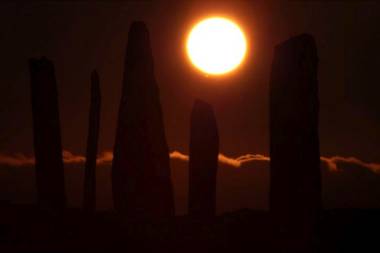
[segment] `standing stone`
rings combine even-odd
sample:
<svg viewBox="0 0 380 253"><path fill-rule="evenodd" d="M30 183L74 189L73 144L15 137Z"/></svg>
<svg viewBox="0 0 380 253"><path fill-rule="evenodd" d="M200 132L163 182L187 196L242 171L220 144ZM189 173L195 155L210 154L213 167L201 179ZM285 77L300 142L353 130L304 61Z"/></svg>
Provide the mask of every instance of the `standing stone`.
<svg viewBox="0 0 380 253"><path fill-rule="evenodd" d="M60 126L58 102L58 94L53 63L43 57L40 59L30 59L29 64L31 76L31 96L33 120L34 142L35 163L36 173L36 178L38 201L40 208L48 211L57 212L61 211L65 208L66 202L64 180L64 172L62 152Z"/></svg>
<svg viewBox="0 0 380 253"><path fill-rule="evenodd" d="M198 218L209 218L215 216L216 204L216 184L218 163L219 145L219 139L217 125L212 106L200 100L196 100L193 107L191 117L190 149L189 166L189 215Z"/></svg>
<svg viewBox="0 0 380 253"><path fill-rule="evenodd" d="M294 238L301 247L309 245L318 217L321 206L321 181L318 127L318 118L319 108L317 70L318 60L316 44L312 36L304 34L292 38L276 46L272 66L270 86L270 160L271 172L270 207L278 223L283 229L293 231Z"/></svg>
<svg viewBox="0 0 380 253"><path fill-rule="evenodd" d="M89 121L88 132L87 147L85 169L84 196L84 210L89 213L95 212L96 208L96 162L98 150L98 141L100 121L100 116L101 98L98 73L94 70L91 75L91 97L90 108Z"/></svg>
<svg viewBox="0 0 380 253"><path fill-rule="evenodd" d="M112 169L112 185L114 205L116 210L132 219L155 220L174 216L174 199L170 172L169 153L165 135L158 87L154 76L153 61L148 30L143 22L134 22L130 27L126 52L121 102L120 103Z"/></svg>

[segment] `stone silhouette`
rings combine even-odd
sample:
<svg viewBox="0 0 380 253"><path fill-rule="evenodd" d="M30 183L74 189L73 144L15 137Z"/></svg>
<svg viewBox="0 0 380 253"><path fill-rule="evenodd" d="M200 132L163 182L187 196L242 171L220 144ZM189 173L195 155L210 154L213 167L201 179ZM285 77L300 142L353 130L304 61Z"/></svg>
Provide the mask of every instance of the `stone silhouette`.
<svg viewBox="0 0 380 253"><path fill-rule="evenodd" d="M218 163L219 145L219 139L217 125L212 106L200 100L196 100L193 107L191 117L190 149L189 158L189 202L188 207L190 216L198 218L205 218L215 216L216 204L216 184Z"/></svg>
<svg viewBox="0 0 380 253"><path fill-rule="evenodd" d="M295 236L300 243L309 244L316 224L321 206L321 186L319 140L318 131L318 117L319 109L317 73L318 65L318 60L316 44L312 36L304 34L292 38L276 46L272 66L270 85L270 162L271 172L270 207L279 225L286 229L294 230Z"/></svg>
<svg viewBox="0 0 380 253"><path fill-rule="evenodd" d="M100 116L101 98L98 73L94 70L91 75L91 96L90 109L89 120L88 133L87 146L86 157L85 170L84 193L84 210L89 213L93 213L96 208L96 162L98 150L98 143L100 120Z"/></svg>
<svg viewBox="0 0 380 253"><path fill-rule="evenodd" d="M120 103L112 169L112 185L114 205L115 209L130 219L153 220L168 218L174 216L174 199L171 178L168 147L165 135L158 87L154 75L153 58L151 50L148 30L143 22L135 22L130 26L126 51L122 95Z"/></svg>
<svg viewBox="0 0 380 253"><path fill-rule="evenodd" d="M66 202L64 180L64 172L62 152L60 126L58 102L58 95L54 67L52 62L43 57L40 59L29 59L29 65L31 76L31 96L33 120L34 145L36 176L36 181L39 207L44 210L54 212L60 212L65 208Z"/></svg>

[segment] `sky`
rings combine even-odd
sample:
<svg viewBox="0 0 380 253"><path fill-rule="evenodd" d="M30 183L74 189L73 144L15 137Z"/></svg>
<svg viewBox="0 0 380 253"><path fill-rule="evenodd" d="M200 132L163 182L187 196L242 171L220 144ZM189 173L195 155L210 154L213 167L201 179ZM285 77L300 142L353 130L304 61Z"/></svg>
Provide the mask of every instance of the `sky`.
<svg viewBox="0 0 380 253"><path fill-rule="evenodd" d="M63 149L77 156L84 155L86 146L91 71L96 68L99 73L102 96L101 122L99 146L101 153L113 150L122 79L124 55L129 27L132 21L141 20L146 23L150 33L155 66L155 74L159 86L166 134L170 151L188 155L190 114L194 98L200 98L210 103L214 108L219 128L220 142L220 152L236 162L238 157L257 154L267 158L269 153L269 141L268 88L274 46L290 37L303 33L310 33L316 38L319 60L320 133L321 155L330 161L339 161L340 172L336 172L333 165L323 162L322 167L324 178L324 202L331 207L380 207L380 178L378 174L380 159L380 122L379 77L377 73L380 59L380 35L378 31L380 4L373 2L309 2L297 1L278 3L239 1L224 2L220 1L189 1L115 2L98 1L74 3L69 1L33 2L18 1L0 3L0 52L2 58L0 65L0 158L4 160L0 166L0 199L30 200L33 196L32 170L3 162L21 153L28 162L33 157L33 145L29 71L27 62L28 58L45 56L54 61L58 88ZM198 71L189 63L184 50L184 41L191 26L202 18L214 15L228 16L240 24L248 39L248 54L242 66L230 75L218 78L208 77ZM269 173L268 162L250 160L237 166L221 162L218 178L219 210L231 210L245 207L266 208L269 183ZM172 175L181 210L185 210L187 179L187 161L172 157ZM73 197L78 198L77 191L81 190L80 176L74 174L82 169L80 162L74 165L67 164L68 175L66 184ZM97 188L104 203L109 201L104 188ZM101 173L108 177L105 168Z"/></svg>

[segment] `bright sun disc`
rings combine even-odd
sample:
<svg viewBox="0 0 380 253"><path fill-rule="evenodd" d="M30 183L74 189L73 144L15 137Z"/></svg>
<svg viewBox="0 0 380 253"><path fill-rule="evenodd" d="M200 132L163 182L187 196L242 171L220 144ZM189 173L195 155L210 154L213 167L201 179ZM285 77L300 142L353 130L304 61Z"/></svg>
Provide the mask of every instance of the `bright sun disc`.
<svg viewBox="0 0 380 253"><path fill-rule="evenodd" d="M226 18L216 17L212 17L201 21L193 27L187 39L186 47L188 56L195 67L208 74L214 75L218 75L227 73L238 67L244 58L247 49L247 45L245 37L239 26Z"/></svg>

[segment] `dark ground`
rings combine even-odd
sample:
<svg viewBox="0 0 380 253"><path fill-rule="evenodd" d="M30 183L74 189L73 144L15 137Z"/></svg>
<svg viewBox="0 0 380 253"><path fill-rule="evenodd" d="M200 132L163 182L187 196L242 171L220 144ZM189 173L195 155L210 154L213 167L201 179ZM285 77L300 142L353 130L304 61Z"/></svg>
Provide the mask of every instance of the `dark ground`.
<svg viewBox="0 0 380 253"><path fill-rule="evenodd" d="M0 252L135 252L277 252L286 252L282 236L275 236L277 229L272 225L268 212L245 209L219 216L215 220L204 222L192 220L185 216L179 216L173 221L167 221L160 224L135 224L127 221L111 212L102 212L90 217L79 210L71 209L61 216L50 216L38 211L34 206L20 205L7 205L3 204L1 217L0 234ZM324 211L320 223L319 229L314 239L314 252L380 252L379 238L380 220L380 210L336 209Z"/></svg>

